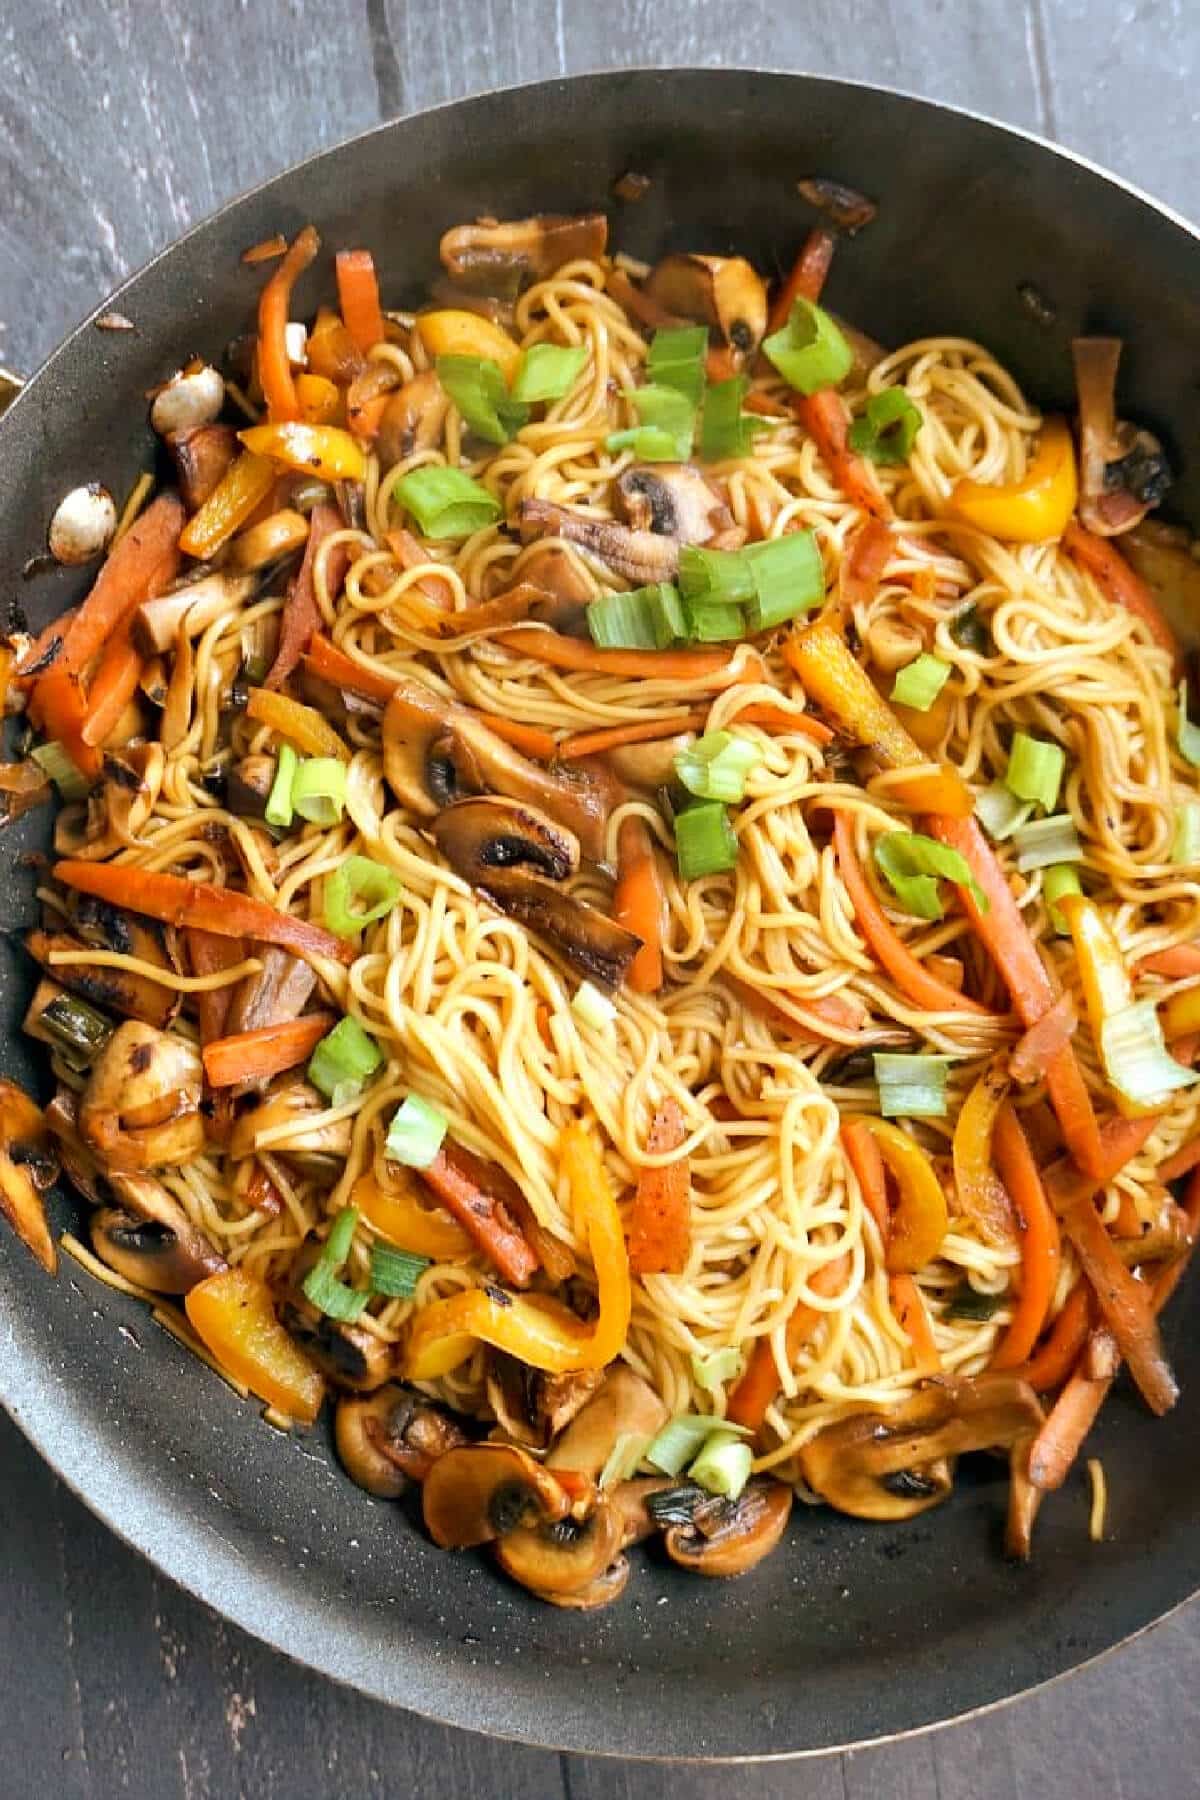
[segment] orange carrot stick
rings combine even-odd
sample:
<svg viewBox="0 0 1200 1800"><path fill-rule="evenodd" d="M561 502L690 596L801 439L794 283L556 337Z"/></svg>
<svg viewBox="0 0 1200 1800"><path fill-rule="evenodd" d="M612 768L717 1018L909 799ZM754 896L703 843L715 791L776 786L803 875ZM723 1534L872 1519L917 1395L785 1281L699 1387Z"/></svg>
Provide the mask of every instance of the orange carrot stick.
<svg viewBox="0 0 1200 1800"><path fill-rule="evenodd" d="M767 1410L779 1392L779 1375L769 1337L756 1338L746 1369L728 1401L727 1416L730 1421L754 1432L760 1428ZM801 1301L794 1309L785 1328L785 1356L790 1368L815 1333L822 1319L829 1315ZM835 1294L844 1283L850 1268L850 1259L845 1254L819 1267L809 1280L809 1287L824 1298Z"/></svg>
<svg viewBox="0 0 1200 1800"><path fill-rule="evenodd" d="M371 253L366 250L342 250L336 254L335 267L340 307L344 322L359 349L365 354L384 338L384 325L377 277Z"/></svg>
<svg viewBox="0 0 1200 1800"><path fill-rule="evenodd" d="M609 751L630 744L663 740L685 731L700 729L708 715L705 711L697 710L673 718L649 720L574 734L559 741L555 750L560 759L572 760ZM833 735L827 726L810 715L789 713L786 709L765 704L753 704L742 709L728 727L734 731L739 724L750 724L782 732L795 731L820 743L830 742Z"/></svg>
<svg viewBox="0 0 1200 1800"><path fill-rule="evenodd" d="M717 689L760 678L761 670L752 660L737 664L722 650L634 650L597 648L581 640L563 636L550 629L500 631L494 640L514 652L562 669L610 674L624 677L693 682Z"/></svg>
<svg viewBox="0 0 1200 1800"><path fill-rule="evenodd" d="M244 1080L269 1079L304 1062L335 1023L334 1014L321 1012L252 1029L214 1040L203 1048L202 1059L209 1087L220 1088L235 1085Z"/></svg>
<svg viewBox="0 0 1200 1800"><path fill-rule="evenodd" d="M622 821L618 834L618 875L613 897L613 918L641 939L641 946L633 959L626 978L630 987L637 993L656 993L663 984L662 946L666 904L664 887L650 832L642 818L630 817Z"/></svg>
<svg viewBox="0 0 1200 1800"><path fill-rule="evenodd" d="M850 415L840 394L834 388L826 388L808 396L798 394L793 397L792 404L794 413L816 444L829 469L835 483L847 500L875 518L885 521L892 516L891 506L879 486L870 464L849 447Z"/></svg>
<svg viewBox="0 0 1200 1800"><path fill-rule="evenodd" d="M937 1347L927 1309L919 1287L914 1276L907 1273L894 1273L889 1278L889 1296L894 1314L913 1346L917 1369L926 1374L937 1374L943 1366Z"/></svg>
<svg viewBox="0 0 1200 1800"><path fill-rule="evenodd" d="M538 760L549 761L555 757L558 746L553 734L541 728L487 713L478 713L478 717L499 737L528 756Z"/></svg>
<svg viewBox="0 0 1200 1800"><path fill-rule="evenodd" d="M1186 979L1200 975L1200 945L1190 944L1180 944L1152 954L1140 960L1136 967L1135 974L1151 973L1158 974L1169 980Z"/></svg>
<svg viewBox="0 0 1200 1800"><path fill-rule="evenodd" d="M1059 1226L1046 1197L1029 1143L1010 1103L1001 1107L993 1128L992 1147L997 1170L1016 1212L1022 1255L1022 1286L1008 1329L991 1358L992 1368L1013 1368L1028 1360L1041 1333L1057 1284L1061 1252Z"/></svg>
<svg viewBox="0 0 1200 1800"><path fill-rule="evenodd" d="M789 274L772 301L768 319L768 332L776 332L786 325L797 297L814 302L818 301L830 268L836 243L835 235L824 226L815 226L809 233Z"/></svg>
<svg viewBox="0 0 1200 1800"><path fill-rule="evenodd" d="M640 1169L630 1220L628 1239L629 1267L634 1274L664 1273L681 1274L686 1266L691 1242L691 1180L686 1157L664 1166ZM674 1098L667 1097L655 1111L647 1141L647 1152L657 1155L676 1149L686 1140L687 1129L681 1108Z"/></svg>
<svg viewBox="0 0 1200 1800"><path fill-rule="evenodd" d="M385 703L391 698L400 677L390 678L365 667L346 654L320 633L314 633L303 656L305 667L315 676L335 686Z"/></svg>
<svg viewBox="0 0 1200 1800"><path fill-rule="evenodd" d="M1182 671L1181 653L1173 630L1149 587L1130 565L1112 541L1089 532L1073 518L1066 527L1061 540L1063 548L1073 561L1089 572L1109 602L1129 612L1142 622L1155 643L1170 652L1176 677Z"/></svg>
<svg viewBox="0 0 1200 1800"><path fill-rule="evenodd" d="M1016 1372L1036 1390L1042 1392L1053 1391L1065 1381L1076 1362L1090 1330L1091 1297L1087 1282L1081 1280L1072 1290L1054 1320L1043 1344L1025 1364Z"/></svg>
<svg viewBox="0 0 1200 1800"><path fill-rule="evenodd" d="M1146 1288L1126 1268L1090 1199L1070 1206L1061 1217L1061 1228L1072 1244L1095 1295L1098 1307L1129 1366L1130 1372L1151 1410L1160 1415L1172 1408L1178 1396L1178 1388L1162 1348Z"/></svg>
<svg viewBox="0 0 1200 1800"><path fill-rule="evenodd" d="M1156 1171L1157 1178L1165 1183L1173 1181L1200 1165L1200 1135L1186 1142L1173 1156L1159 1165Z"/></svg>
<svg viewBox="0 0 1200 1800"><path fill-rule="evenodd" d="M130 621L126 621L111 637L101 655L88 689L85 721L82 728L83 741L92 746L101 746L116 726L125 708L137 690L143 662L133 643Z"/></svg>
<svg viewBox="0 0 1200 1800"><path fill-rule="evenodd" d="M284 257L263 288L258 308L258 373L271 423L300 420L301 412L287 350L286 335L293 285L318 254L321 240L311 224L299 232Z"/></svg>
<svg viewBox="0 0 1200 1800"><path fill-rule="evenodd" d="M1082 1358L1060 1393L1029 1449L1028 1474L1035 1488L1043 1492L1055 1490L1063 1484L1111 1388L1115 1376L1111 1375L1096 1379L1089 1376Z"/></svg>

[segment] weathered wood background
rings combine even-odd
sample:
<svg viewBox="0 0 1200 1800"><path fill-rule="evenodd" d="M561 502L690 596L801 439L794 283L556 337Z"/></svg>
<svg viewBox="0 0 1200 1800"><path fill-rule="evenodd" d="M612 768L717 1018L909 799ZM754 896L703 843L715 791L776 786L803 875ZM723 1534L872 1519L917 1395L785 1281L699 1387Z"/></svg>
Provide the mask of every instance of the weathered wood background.
<svg viewBox="0 0 1200 1800"><path fill-rule="evenodd" d="M733 63L806 69L879 81L965 105L1062 140L1193 215L1200 211L1196 84L1200 16L1188 0L841 0L740 0L363 0L13 0L0 11L0 361L28 371L118 279L238 190L382 118L497 85L606 66ZM540 1753L444 1729L365 1701L283 1661L162 1582L57 1484L9 1424L0 1425L0 1800L233 1800L233 1796L405 1796L407 1800L725 1800L812 1796L816 1800L996 1800L1196 1794L1200 1730L1200 1607L1193 1606L1093 1668L988 1717L855 1755L729 1771L651 1768Z"/></svg>

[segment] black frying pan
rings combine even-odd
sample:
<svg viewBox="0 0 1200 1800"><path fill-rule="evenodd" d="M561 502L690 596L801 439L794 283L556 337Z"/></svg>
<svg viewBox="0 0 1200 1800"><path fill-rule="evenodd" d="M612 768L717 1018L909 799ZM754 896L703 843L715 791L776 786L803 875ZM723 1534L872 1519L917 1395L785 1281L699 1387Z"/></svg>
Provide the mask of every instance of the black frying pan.
<svg viewBox="0 0 1200 1800"><path fill-rule="evenodd" d="M1010 1696L1093 1657L1174 1607L1200 1587L1200 1467L1194 1449L1200 1406L1200 1309L1185 1287L1165 1325L1184 1391L1179 1408L1155 1423L1121 1383L1095 1435L1110 1480L1109 1540L1096 1548L1086 1538L1087 1496L1081 1477L1040 1514L1033 1565L1016 1570L1000 1554L1007 1472L980 1459L962 1473L951 1504L908 1525L884 1528L799 1508L786 1547L738 1583L703 1582L640 1554L626 1597L600 1614L558 1612L508 1584L479 1556L437 1552L401 1510L367 1498L339 1472L324 1431L282 1438L131 1303L65 1262L54 1284L0 1231L0 1399L57 1471L110 1526L183 1586L269 1643L368 1693L456 1724L574 1750L665 1756L773 1755L828 1748L928 1724ZM836 81L727 70L594 75L486 96L385 127L271 182L183 239L114 297L138 331L116 335L85 324L50 361L0 425L0 535L7 586L38 625L80 595L87 577L65 570L20 581L58 498L77 482L99 478L121 495L154 454L142 393L192 352L213 356L248 322L263 273L239 265L244 247L312 219L329 245L370 244L391 298L420 295L445 226L477 214L610 206L616 245L649 259L668 247L745 252L767 271L786 265L809 221L793 183L808 174L834 175L879 199L879 220L835 260L831 304L885 342L952 331L987 342L1043 405L1070 402L1069 337L1083 328L1118 332L1129 344L1121 379L1134 411L1166 438L1180 473L1175 509L1200 524L1196 346L1200 346L1200 244L1187 226L1082 163L1029 138L931 104ZM18 952L3 953L4 1071L30 1083L45 1079L16 1029L32 982ZM0 924L28 921L33 881L16 857L37 842L37 826L4 835ZM631 167L654 177L640 206L612 202L612 182ZM1030 283L1055 315L1048 323L1021 296ZM299 294L302 313L322 298L315 275ZM74 1204L64 1197L51 1210L65 1226Z"/></svg>

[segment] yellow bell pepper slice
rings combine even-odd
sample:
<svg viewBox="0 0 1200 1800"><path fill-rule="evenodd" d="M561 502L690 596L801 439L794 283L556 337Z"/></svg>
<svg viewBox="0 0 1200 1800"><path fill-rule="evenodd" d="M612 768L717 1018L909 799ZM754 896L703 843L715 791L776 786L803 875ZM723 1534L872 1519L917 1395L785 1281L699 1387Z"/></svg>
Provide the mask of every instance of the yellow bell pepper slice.
<svg viewBox="0 0 1200 1800"><path fill-rule="evenodd" d="M270 493L276 478L276 468L267 458L247 451L236 459L213 492L188 523L180 537L180 547L187 555L206 560L229 539Z"/></svg>
<svg viewBox="0 0 1200 1800"><path fill-rule="evenodd" d="M956 1194L963 1213L973 1221L984 1240L995 1248L1010 1248L1016 1239L1016 1228L1009 1197L995 1171L992 1144L995 1121L1010 1089L1006 1054L993 1059L976 1082L960 1110L953 1137L952 1154Z"/></svg>
<svg viewBox="0 0 1200 1800"><path fill-rule="evenodd" d="M884 1162L897 1184L898 1201L892 1215L885 1257L885 1266L890 1274L916 1274L936 1257L949 1226L946 1196L925 1153L912 1138L891 1121L868 1116L860 1121L875 1139Z"/></svg>
<svg viewBox="0 0 1200 1800"><path fill-rule="evenodd" d="M280 423L255 425L239 433L239 439L248 450L302 474L333 482L340 480L360 481L365 477L366 461L364 452L348 431L336 426L286 421Z"/></svg>
<svg viewBox="0 0 1200 1800"><path fill-rule="evenodd" d="M402 1188L382 1188L373 1174L368 1173L355 1182L350 1201L365 1219L389 1242L413 1254L429 1256L436 1261L457 1261L469 1256L474 1248L471 1239L444 1211L422 1204L414 1188L406 1183Z"/></svg>
<svg viewBox="0 0 1200 1800"><path fill-rule="evenodd" d="M272 689L254 688L249 691L245 715L250 719L269 726L290 741L305 755L333 757L348 765L351 760L351 752L341 737L315 709Z"/></svg>
<svg viewBox="0 0 1200 1800"><path fill-rule="evenodd" d="M1165 1039L1170 1042L1200 1031L1200 986L1196 986L1172 995L1159 1010Z"/></svg>
<svg viewBox="0 0 1200 1800"><path fill-rule="evenodd" d="M500 367L507 383L511 385L522 355L521 349L502 328L490 320L471 312L452 309L417 315L415 329L429 355L462 355L495 361Z"/></svg>
<svg viewBox="0 0 1200 1800"><path fill-rule="evenodd" d="M263 1400L303 1423L313 1423L320 1410L325 1392L325 1379L277 1320L271 1291L264 1282L238 1266L206 1278L186 1294L184 1305L190 1324L217 1362Z"/></svg>
<svg viewBox="0 0 1200 1800"><path fill-rule="evenodd" d="M600 1312L594 1324L585 1324L564 1306L548 1297L515 1295L497 1301L491 1290L469 1289L424 1307L412 1321L405 1356L405 1373L408 1380L427 1381L449 1372L469 1355L479 1339L533 1367L553 1374L605 1367L625 1346L631 1312L632 1294L627 1252L620 1216L598 1148L586 1127L578 1122L566 1128L561 1141L561 1159L568 1178L577 1227L586 1240L595 1271Z"/></svg>
<svg viewBox="0 0 1200 1800"><path fill-rule="evenodd" d="M1129 976L1120 947L1098 906L1086 895L1066 895L1056 904L1069 927L1079 969L1083 993L1091 1028L1098 1041L1102 1024L1108 1016L1130 1005L1133 998Z"/></svg>
<svg viewBox="0 0 1200 1800"><path fill-rule="evenodd" d="M343 410L343 395L334 382L319 374L304 372L297 375L294 382L302 422L311 425L326 425L338 422L339 415Z"/></svg>
<svg viewBox="0 0 1200 1800"><path fill-rule="evenodd" d="M1035 453L1020 481L1007 484L991 484L961 479L952 491L947 508L948 515L1004 541L1039 543L1060 537L1074 513L1077 499L1077 479L1074 447L1068 424L1058 417L1046 420Z"/></svg>

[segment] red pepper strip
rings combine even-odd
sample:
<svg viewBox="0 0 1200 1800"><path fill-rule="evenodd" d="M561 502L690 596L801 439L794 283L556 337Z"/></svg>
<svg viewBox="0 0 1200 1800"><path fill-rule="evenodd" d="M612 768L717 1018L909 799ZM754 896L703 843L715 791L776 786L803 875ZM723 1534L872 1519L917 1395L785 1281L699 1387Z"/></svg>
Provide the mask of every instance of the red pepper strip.
<svg viewBox="0 0 1200 1800"><path fill-rule="evenodd" d="M892 508L879 486L870 464L849 447L850 414L841 396L834 388L826 388L808 396L797 394L793 396L792 405L795 415L815 442L832 475L834 482L847 500L875 518L886 521L892 517Z"/></svg>
<svg viewBox="0 0 1200 1800"><path fill-rule="evenodd" d="M686 1157L661 1167L643 1167L639 1174L629 1225L628 1242L629 1265L632 1273L682 1273L687 1263L691 1239L691 1181ZM657 1155L677 1148L686 1140L687 1130L682 1110L675 1098L668 1098L656 1109L647 1141L647 1152Z"/></svg>
<svg viewBox="0 0 1200 1800"><path fill-rule="evenodd" d="M772 301L768 319L768 332L774 333L786 326L796 299L803 298L813 302L818 300L829 272L836 243L835 235L824 226L815 226L809 233L787 278Z"/></svg>
<svg viewBox="0 0 1200 1800"><path fill-rule="evenodd" d="M343 320L358 348L365 354L384 339L384 324L380 301L378 282L371 252L359 249L339 251L334 259L339 298Z"/></svg>
<svg viewBox="0 0 1200 1800"><path fill-rule="evenodd" d="M1182 668L1180 648L1172 628L1159 606L1150 588L1134 570L1111 541L1089 532L1077 520L1071 520L1062 535L1062 547L1073 560L1091 574L1107 600L1129 612L1143 624L1154 642L1172 654L1174 675L1178 676Z"/></svg>
<svg viewBox="0 0 1200 1800"><path fill-rule="evenodd" d="M310 224L299 232L281 262L263 288L258 308L258 373L271 422L299 421L302 415L287 349L286 332L294 283L315 258L320 248L320 237Z"/></svg>
<svg viewBox="0 0 1200 1800"><path fill-rule="evenodd" d="M1055 1292L1061 1257L1059 1225L1048 1202L1031 1149L1012 1104L1004 1103L997 1116L992 1135L992 1148L998 1173L1012 1203L1018 1227L1022 1261L1022 1286L1007 1330L992 1356L990 1367L1005 1369L1018 1366L1030 1356L1043 1328Z"/></svg>
<svg viewBox="0 0 1200 1800"><path fill-rule="evenodd" d="M292 583L282 615L278 651L264 684L268 688L278 688L287 680L311 642L322 620L313 579L313 566L320 544L333 533L343 528L342 518L334 505L322 502L313 507L310 522L310 529L301 566ZM349 546L342 546L342 553L332 552L326 562L326 576L329 593L339 592L349 561Z"/></svg>
<svg viewBox="0 0 1200 1800"><path fill-rule="evenodd" d="M539 1267L538 1259L503 1200L493 1193L474 1158L457 1145L444 1144L431 1165L418 1171L439 1201L513 1286L525 1287Z"/></svg>

